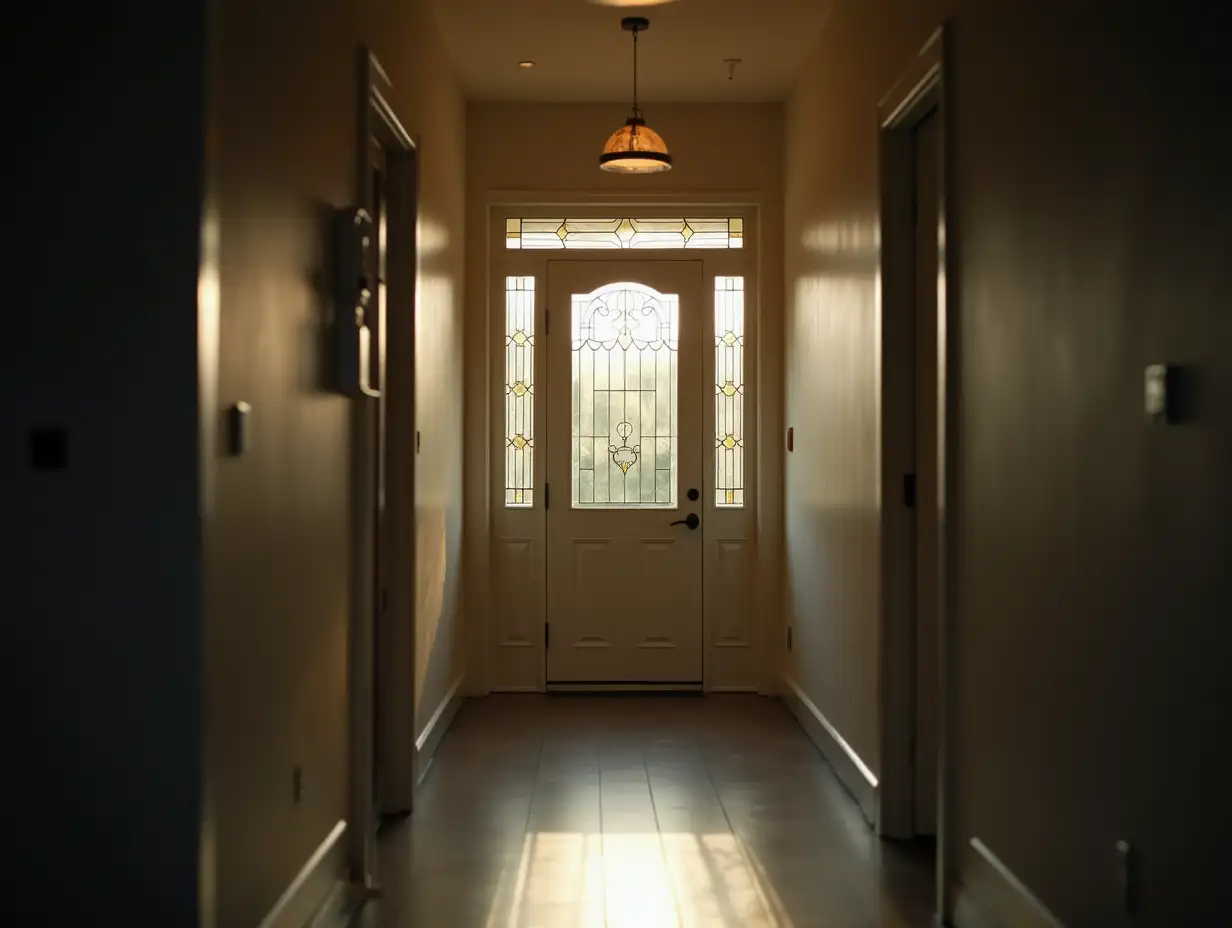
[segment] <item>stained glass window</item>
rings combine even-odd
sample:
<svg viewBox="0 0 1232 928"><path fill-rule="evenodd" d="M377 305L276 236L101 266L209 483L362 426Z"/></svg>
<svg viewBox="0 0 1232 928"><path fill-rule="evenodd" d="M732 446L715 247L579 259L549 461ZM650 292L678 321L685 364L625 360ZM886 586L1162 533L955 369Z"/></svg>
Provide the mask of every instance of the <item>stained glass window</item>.
<svg viewBox="0 0 1232 928"><path fill-rule="evenodd" d="M715 505L721 508L738 508L744 505L744 461L745 447L744 414L745 383L744 362L745 329L744 324L744 277L717 277L715 284Z"/></svg>
<svg viewBox="0 0 1232 928"><path fill-rule="evenodd" d="M505 374L505 506L513 508L530 508L533 504L534 468L534 333L535 308L534 277L506 277Z"/></svg>
<svg viewBox="0 0 1232 928"><path fill-rule="evenodd" d="M572 501L574 508L675 508L677 497L679 296L661 293L637 283L615 283L572 298Z"/></svg>
<svg viewBox="0 0 1232 928"><path fill-rule="evenodd" d="M506 219L506 248L511 249L735 249L743 248L743 218L734 217L697 219L645 219L623 218L579 219L530 219L510 218Z"/></svg>

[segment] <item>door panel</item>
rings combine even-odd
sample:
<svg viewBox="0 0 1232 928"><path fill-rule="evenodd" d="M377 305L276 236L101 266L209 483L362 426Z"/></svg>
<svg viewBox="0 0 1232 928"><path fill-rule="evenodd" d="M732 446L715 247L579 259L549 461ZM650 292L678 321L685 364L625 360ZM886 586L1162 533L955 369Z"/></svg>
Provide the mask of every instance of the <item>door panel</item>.
<svg viewBox="0 0 1232 928"><path fill-rule="evenodd" d="M939 583L938 408L939 402L937 326L939 194L940 164L938 117L934 112L915 129L916 211L916 449L917 497L916 520L916 623L916 686L914 819L916 834L936 834L938 775L938 693Z"/></svg>
<svg viewBox="0 0 1232 928"><path fill-rule="evenodd" d="M703 487L703 348L706 336L701 261L549 262L548 281L547 473L549 486L558 488L547 512L547 602L550 639L546 662L548 683L700 683L702 679L702 503L688 501L688 490Z"/></svg>

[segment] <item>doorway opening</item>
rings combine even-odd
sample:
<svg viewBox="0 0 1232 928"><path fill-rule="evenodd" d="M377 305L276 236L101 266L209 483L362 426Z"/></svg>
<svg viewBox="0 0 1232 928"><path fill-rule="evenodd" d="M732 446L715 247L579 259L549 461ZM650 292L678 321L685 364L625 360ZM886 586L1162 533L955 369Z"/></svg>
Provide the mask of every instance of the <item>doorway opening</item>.
<svg viewBox="0 0 1232 928"><path fill-rule="evenodd" d="M946 696L947 571L950 565L946 506L953 493L946 465L950 410L956 395L952 365L955 334L947 298L945 115L943 74L944 32L938 30L881 104L882 300L882 460L883 526L882 543L881 746L883 767L878 799L878 832L886 837L936 839L939 906L943 895Z"/></svg>
<svg viewBox="0 0 1232 928"><path fill-rule="evenodd" d="M364 317L372 336L365 381L371 388L353 401L353 564L355 577L350 628L351 815L347 834L352 884L374 893L373 837L382 818L411 812L415 780L414 683L415 654L414 570L414 550L415 528L414 486L415 464L414 369L417 272L418 149L383 95L390 82L372 54L361 52L358 200L371 218L375 245L365 250L362 287L372 294Z"/></svg>
<svg viewBox="0 0 1232 928"><path fill-rule="evenodd" d="M493 208L490 305L490 488L485 681L487 691L761 690L762 677L756 560L756 248L745 246L756 212L623 205L569 208L560 219L538 210Z"/></svg>

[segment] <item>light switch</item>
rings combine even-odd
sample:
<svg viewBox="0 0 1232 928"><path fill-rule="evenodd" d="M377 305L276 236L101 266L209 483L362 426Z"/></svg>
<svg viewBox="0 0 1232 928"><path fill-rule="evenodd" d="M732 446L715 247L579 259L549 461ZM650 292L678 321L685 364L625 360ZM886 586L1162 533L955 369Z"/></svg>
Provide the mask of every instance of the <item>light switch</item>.
<svg viewBox="0 0 1232 928"><path fill-rule="evenodd" d="M246 452L249 439L249 422L252 408L247 402L239 401L228 410L228 449L231 456L240 456Z"/></svg>
<svg viewBox="0 0 1232 928"><path fill-rule="evenodd" d="M1156 423L1166 423L1170 421L1171 398L1169 394L1173 379L1171 366L1163 364L1155 364L1147 367L1145 371L1145 413L1149 420Z"/></svg>

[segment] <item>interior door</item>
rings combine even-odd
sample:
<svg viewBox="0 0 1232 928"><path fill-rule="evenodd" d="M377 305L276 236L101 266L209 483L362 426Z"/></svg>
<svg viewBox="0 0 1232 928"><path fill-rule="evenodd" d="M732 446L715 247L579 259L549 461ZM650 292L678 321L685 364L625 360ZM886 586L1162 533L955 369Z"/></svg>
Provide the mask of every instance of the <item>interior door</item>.
<svg viewBox="0 0 1232 928"><path fill-rule="evenodd" d="M940 391L938 357L938 251L940 159L938 117L934 111L915 128L916 268L916 344L915 425L917 489L915 555L915 667L916 685L914 819L915 832L920 835L936 834L939 752L938 730L940 565L938 412Z"/></svg>
<svg viewBox="0 0 1232 928"><path fill-rule="evenodd" d="M547 650L548 684L701 684L703 675L702 544L703 436L703 352L706 340L701 261L560 261L549 262L547 285Z"/></svg>

